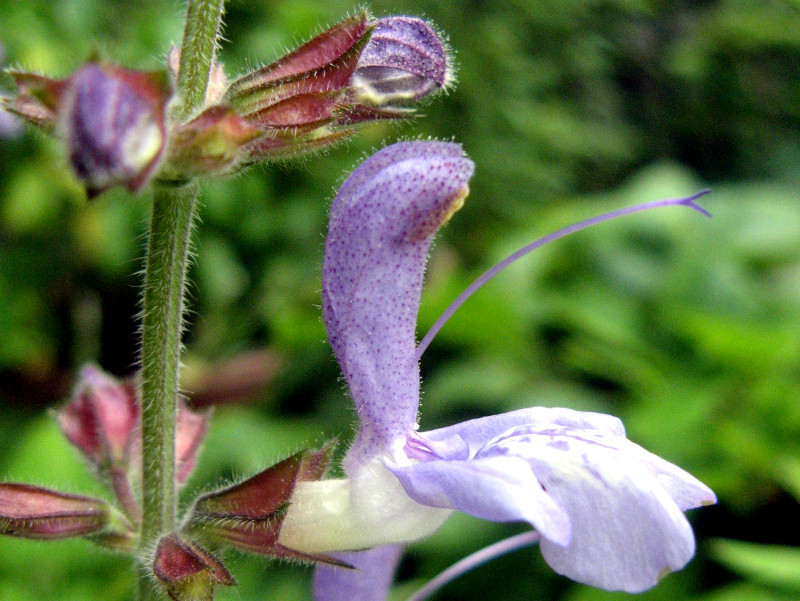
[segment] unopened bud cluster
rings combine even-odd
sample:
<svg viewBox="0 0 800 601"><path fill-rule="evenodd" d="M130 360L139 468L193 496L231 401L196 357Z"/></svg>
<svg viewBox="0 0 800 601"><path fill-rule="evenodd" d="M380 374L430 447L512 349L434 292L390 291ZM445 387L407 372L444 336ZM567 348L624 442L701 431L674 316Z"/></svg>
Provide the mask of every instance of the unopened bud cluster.
<svg viewBox="0 0 800 601"><path fill-rule="evenodd" d="M175 97L173 81L178 77L180 58L176 48L170 54L164 72L140 72L98 62L89 62L67 79L54 79L26 72L10 71L17 84L18 96L5 102L7 109L30 123L59 134L63 138L70 164L91 197L117 184L136 192L151 180L181 183L200 177L232 172L263 160L287 158L329 146L351 135L362 124L378 120L405 118L415 114L411 104L447 87L453 77L444 43L429 24L417 18L391 17L372 20L364 12L340 22L277 61L228 82L222 63L213 62L203 108L187 118L179 118L181 99Z"/></svg>
<svg viewBox="0 0 800 601"><path fill-rule="evenodd" d="M92 471L111 493L114 501L62 492L23 483L0 482L0 534L29 539L52 540L74 537L85 537L103 547L123 552L136 553L139 547L141 520L141 402L136 379L118 380L91 364L82 369L71 400L54 414L62 432L81 454ZM311 562L342 563L325 555L301 553L280 544L278 540L290 498L297 483L324 478L331 458L331 446L318 451L303 451L240 483L199 496L194 502L179 531L166 533L158 540L154 556L143 560L169 596L177 601L211 601L216 585L231 586L237 584L226 568L205 546L230 547L262 555ZM184 484L191 473L208 427L209 411L193 411L182 401L178 406L175 443L176 485Z"/></svg>

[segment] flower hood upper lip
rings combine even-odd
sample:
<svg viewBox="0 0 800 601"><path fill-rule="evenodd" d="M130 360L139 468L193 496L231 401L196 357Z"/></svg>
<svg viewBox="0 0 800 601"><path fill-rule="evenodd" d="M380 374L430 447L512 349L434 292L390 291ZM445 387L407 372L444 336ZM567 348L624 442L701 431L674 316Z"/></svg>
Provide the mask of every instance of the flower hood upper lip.
<svg viewBox="0 0 800 601"><path fill-rule="evenodd" d="M355 170L343 185L332 204L323 267L322 306L327 334L348 386L358 413L360 426L359 438L349 456L364 461L402 440L416 421L419 398L419 368L415 358L416 324L427 255L433 235L463 198L463 191L475 167L456 143L406 142L384 148Z"/></svg>

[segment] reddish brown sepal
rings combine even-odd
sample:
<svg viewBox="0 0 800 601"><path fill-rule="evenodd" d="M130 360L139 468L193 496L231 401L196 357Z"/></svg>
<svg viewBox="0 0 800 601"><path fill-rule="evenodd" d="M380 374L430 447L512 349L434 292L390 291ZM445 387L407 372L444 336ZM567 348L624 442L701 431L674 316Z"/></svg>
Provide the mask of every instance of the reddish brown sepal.
<svg viewBox="0 0 800 601"><path fill-rule="evenodd" d="M0 483L0 533L23 538L49 540L96 534L105 528L109 520L109 507L104 501L93 498L63 493L31 485L12 483Z"/></svg>
<svg viewBox="0 0 800 601"><path fill-rule="evenodd" d="M295 487L298 482L321 479L327 469L332 451L332 446L328 446L318 451L302 451L278 463L247 480L219 491L203 495L196 500L192 516L204 519L267 519L286 506Z"/></svg>
<svg viewBox="0 0 800 601"><path fill-rule="evenodd" d="M303 135L297 136L289 132L276 131L270 135L259 139L250 145L249 150L250 164L265 159L286 159L332 146L346 139L355 132L355 128L345 128L333 130L323 127L318 130L314 130Z"/></svg>
<svg viewBox="0 0 800 601"><path fill-rule="evenodd" d="M243 520L231 519L203 524L202 529L203 534L212 538L219 542L244 551L275 558L295 560L305 563L323 563L343 567L351 567L349 564L329 555L299 552L278 543L282 521L286 510L282 508L269 519L255 520Z"/></svg>
<svg viewBox="0 0 800 601"><path fill-rule="evenodd" d="M6 100L6 107L8 111L20 117L30 124L49 130L54 126L59 102L67 83L66 80L59 80L33 73L14 70L8 70L9 75L13 78L17 86L18 92L17 98Z"/></svg>
<svg viewBox="0 0 800 601"><path fill-rule="evenodd" d="M194 361L187 362L182 373L182 384L187 393L187 403L193 409L203 409L215 405L230 404L245 401L261 390L268 386L280 371L285 360L282 354L271 348L263 348L246 351L225 359L208 364L204 364Z"/></svg>
<svg viewBox="0 0 800 601"><path fill-rule="evenodd" d="M211 601L213 597L214 587L218 585L235 586L236 582L227 569L217 558L194 542L186 540L174 533L162 538L158 544L153 565L153 573L163 585L170 598L176 601Z"/></svg>
<svg viewBox="0 0 800 601"><path fill-rule="evenodd" d="M269 65L248 74L233 82L227 92L227 97L239 106L240 102L257 92L273 89L288 81L302 81L315 82L318 86L314 89L297 90L296 93L341 89L355 67L355 60L350 61L342 59L353 58L357 59L370 31L367 15L362 13L343 21L317 36L294 51Z"/></svg>
<svg viewBox="0 0 800 601"><path fill-rule="evenodd" d="M415 112L414 109L398 107L375 107L360 105L350 105L342 107L337 111L336 120L337 124L346 125L354 125L372 121L392 119L399 119L413 116Z"/></svg>
<svg viewBox="0 0 800 601"><path fill-rule="evenodd" d="M283 129L290 130L294 133L306 132L319 127L331 121L335 110L340 102L339 94L332 92L314 92L294 95L253 113L248 116L248 120L262 128Z"/></svg>
<svg viewBox="0 0 800 601"><path fill-rule="evenodd" d="M203 176L232 170L242 161L247 158L247 145L263 134L257 125L250 123L237 114L231 107L217 105L207 109L194 119L176 129L170 144L169 155L169 166L178 171L181 177Z"/></svg>
<svg viewBox="0 0 800 601"><path fill-rule="evenodd" d="M242 550L269 556L311 562L322 562L346 566L334 558L323 555L301 553L278 544L281 526L292 493L298 482L321 479L327 469L332 453L332 445L317 451L304 451L288 458L242 483L202 496L195 502L189 522L190 528L216 540Z"/></svg>

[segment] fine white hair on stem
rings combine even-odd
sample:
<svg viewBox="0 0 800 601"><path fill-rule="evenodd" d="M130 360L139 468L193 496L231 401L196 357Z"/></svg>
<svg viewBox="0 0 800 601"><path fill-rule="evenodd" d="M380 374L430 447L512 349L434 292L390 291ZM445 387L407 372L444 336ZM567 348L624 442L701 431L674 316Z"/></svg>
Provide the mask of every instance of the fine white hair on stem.
<svg viewBox="0 0 800 601"><path fill-rule="evenodd" d="M418 361L435 336L454 313L482 286L501 271L522 257L546 244L588 227L626 215L660 207L673 206L685 206L695 210L705 216L710 218L710 213L694 202L711 191L706 189L688 197L653 201L615 210L587 219L566 227L540 238L521 248L488 270L467 287L448 307L436 321L417 346L415 360Z"/></svg>

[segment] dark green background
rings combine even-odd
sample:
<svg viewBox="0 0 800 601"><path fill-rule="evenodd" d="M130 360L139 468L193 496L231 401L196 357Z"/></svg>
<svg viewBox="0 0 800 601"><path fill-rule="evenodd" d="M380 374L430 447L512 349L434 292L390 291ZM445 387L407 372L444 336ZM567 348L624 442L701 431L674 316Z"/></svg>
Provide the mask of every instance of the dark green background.
<svg viewBox="0 0 800 601"><path fill-rule="evenodd" d="M241 383L213 365L257 348L269 383L242 403L220 408L186 495L255 471L304 446L351 436L353 413L325 338L320 315L320 269L327 208L341 180L367 153L397 138L433 137L459 141L478 165L467 203L437 239L420 317L420 333L479 272L536 236L608 209L713 187L704 204L714 215L712 221L678 207L626 218L548 246L498 277L461 309L422 358L424 430L470 417L538 404L606 411L624 418L631 439L692 472L718 492L719 506L691 512L698 539L698 557L682 572L670 576L642 599L765 600L797 599L800 582L800 232L800 1L566 1L372 2L372 13L424 15L448 36L458 64L458 86L423 108L424 118L398 125L374 125L343 146L294 163L271 165L204 187L192 274L191 325L187 333L187 386L203 389L204 376L230 387ZM32 132L0 144L0 475L75 492L97 492L75 451L62 440L47 410L68 399L71 374L88 359L121 376L135 369L138 287L148 198L114 190L89 204L67 170L58 144ZM0 0L0 37L11 65L66 76L94 51L132 67L155 68L181 34L182 2ZM3 538L0 542L0 599L124 600L132 597L129 560L97 551L88 542L36 543ZM221 57L232 75L268 61L354 9L350 2L278 2L231 0ZM534 550L497 560L450 585L436 599L522 599L584 601L624 597L573 584L553 574ZM455 516L437 535L411 547L392 600L399 601L440 570L470 552L523 528ZM219 599L308 599L309 569L232 556L229 566L242 585Z"/></svg>

